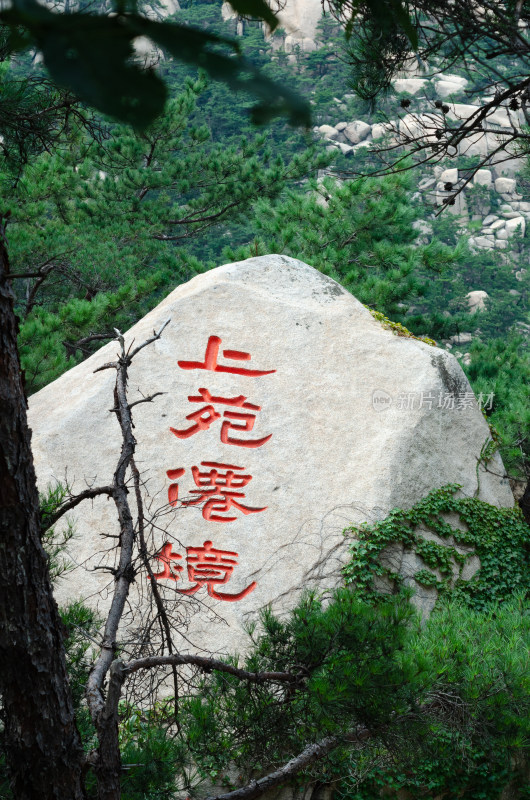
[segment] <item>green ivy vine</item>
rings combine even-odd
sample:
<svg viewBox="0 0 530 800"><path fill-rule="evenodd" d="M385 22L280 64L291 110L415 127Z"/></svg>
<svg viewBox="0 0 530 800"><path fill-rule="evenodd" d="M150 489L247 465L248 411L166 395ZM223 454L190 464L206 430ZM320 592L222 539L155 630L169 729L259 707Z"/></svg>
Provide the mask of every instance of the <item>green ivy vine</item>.
<svg viewBox="0 0 530 800"><path fill-rule="evenodd" d="M431 492L409 510L394 509L383 521L346 528L344 534L352 538L350 550L351 558L343 570L345 581L369 599L375 601L379 595L374 586L374 578L389 580L397 592L403 584L403 577L384 561L384 550L401 544L406 552L414 552L426 565L413 576L419 585L435 587L439 593L450 592L470 607L481 610L510 596L515 592L528 592L530 587L530 528L525 521L519 508L498 508L476 498L455 496L462 485L449 484ZM480 567L469 580L464 580L461 575L466 562L475 555L480 559ZM462 529L451 524L446 517L455 513L463 524ZM433 533L439 541L434 541L422 535L422 529Z"/></svg>

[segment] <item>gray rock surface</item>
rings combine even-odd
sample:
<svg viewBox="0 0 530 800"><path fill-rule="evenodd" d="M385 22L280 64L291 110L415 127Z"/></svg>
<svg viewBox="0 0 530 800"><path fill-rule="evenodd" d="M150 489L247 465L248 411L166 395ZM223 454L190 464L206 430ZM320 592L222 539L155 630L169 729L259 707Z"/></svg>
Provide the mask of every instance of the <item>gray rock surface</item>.
<svg viewBox="0 0 530 800"><path fill-rule="evenodd" d="M390 135L396 131L396 126L391 123L374 123L371 127L371 133L374 140L378 140Z"/></svg>
<svg viewBox="0 0 530 800"><path fill-rule="evenodd" d="M413 96L423 89L428 80L420 78L398 78L393 81L394 90L399 93L405 92Z"/></svg>
<svg viewBox="0 0 530 800"><path fill-rule="evenodd" d="M479 107L471 104L453 103L447 113L448 118L456 121L461 120L468 119L479 111Z"/></svg>
<svg viewBox="0 0 530 800"><path fill-rule="evenodd" d="M456 184L458 180L458 168L448 168L443 171L440 175L439 180L444 183L449 182L453 184Z"/></svg>
<svg viewBox="0 0 530 800"><path fill-rule="evenodd" d="M498 193L503 194L510 194L515 192L516 186L516 181L513 179L501 177L495 180L495 189Z"/></svg>
<svg viewBox="0 0 530 800"><path fill-rule="evenodd" d="M461 92L466 86L468 82L465 78L455 75L444 75L440 74L438 79L434 79L434 87L436 92L439 97L446 98L454 94Z"/></svg>
<svg viewBox="0 0 530 800"><path fill-rule="evenodd" d="M450 341L454 344L467 344L471 343L473 337L471 333L467 332L463 332L461 333L450 337Z"/></svg>
<svg viewBox="0 0 530 800"><path fill-rule="evenodd" d="M176 642L182 650L197 646L220 654L243 648L247 642L244 626L255 612L271 602L279 610L291 607L302 588L315 585L323 589L339 583L347 551L342 531L348 524L381 518L393 507L409 507L434 487L458 481L469 496L477 489L477 457L490 433L463 372L452 354L414 339L397 336L385 328L346 290L308 265L282 255L269 255L223 266L199 276L174 291L126 334L126 341L140 343L170 318L161 340L140 352L130 370L130 402L159 391L165 394L134 409L137 461L144 480L147 510L157 527L148 529L149 548L154 557L168 541L181 559L173 565L186 565L186 547L207 552L206 541L218 550L231 552L237 562L229 581L216 589L229 595L248 594L231 602L208 593L205 580L190 597L176 591L195 588L184 567L177 581L158 580L166 602L181 601L184 637ZM112 412L114 371L93 372L116 357L117 345L112 342L30 398L29 417L39 486L67 477L75 491L111 481L120 445L119 427ZM113 566L115 539L103 538L117 533L113 503L101 497L72 511L78 534L70 549L77 568L62 581L57 591L58 601L81 597L105 610L113 578L95 566ZM497 456L489 474L481 470L480 498L507 507L514 502ZM131 590L146 603L150 588L141 569ZM223 492L231 464L236 505ZM179 503L201 497L200 484L214 489L198 504Z"/></svg>
<svg viewBox="0 0 530 800"><path fill-rule="evenodd" d="M434 143L437 140L436 133L442 126L442 119L439 114L433 113L409 113L399 120L397 126L401 141L405 142L420 137L424 137L425 141Z"/></svg>
<svg viewBox="0 0 530 800"><path fill-rule="evenodd" d="M489 297L488 293L483 290L476 290L469 292L466 296L470 312L474 313L480 310L484 310L486 306L485 305L485 299Z"/></svg>
<svg viewBox="0 0 530 800"><path fill-rule="evenodd" d="M357 144L366 139L371 133L371 125L362 121L355 121L347 125L344 130L344 134L349 141L353 144Z"/></svg>
<svg viewBox="0 0 530 800"><path fill-rule="evenodd" d="M278 13L278 17L281 25L288 33L297 35L300 38L306 38L312 40L316 40L317 26L322 16L322 6L320 0L290 0L282 5Z"/></svg>
<svg viewBox="0 0 530 800"><path fill-rule="evenodd" d="M318 129L321 135L325 136L328 139L335 140L339 138L339 131L334 127L327 124L322 124Z"/></svg>
<svg viewBox="0 0 530 800"><path fill-rule="evenodd" d="M492 174L491 170L485 169L479 169L476 173L472 182L476 185L480 185L489 188L492 186Z"/></svg>
<svg viewBox="0 0 530 800"><path fill-rule="evenodd" d="M473 237L474 243L479 247L487 249L493 249L494 245L494 236L482 235L484 236L479 236Z"/></svg>
<svg viewBox="0 0 530 800"><path fill-rule="evenodd" d="M506 222L505 220L501 220L499 219L491 224L490 227L491 231L496 231L506 226Z"/></svg>
<svg viewBox="0 0 530 800"><path fill-rule="evenodd" d="M506 219L506 230L509 236L519 233L523 236L525 235L525 229L526 223L524 217L520 216L510 219Z"/></svg>

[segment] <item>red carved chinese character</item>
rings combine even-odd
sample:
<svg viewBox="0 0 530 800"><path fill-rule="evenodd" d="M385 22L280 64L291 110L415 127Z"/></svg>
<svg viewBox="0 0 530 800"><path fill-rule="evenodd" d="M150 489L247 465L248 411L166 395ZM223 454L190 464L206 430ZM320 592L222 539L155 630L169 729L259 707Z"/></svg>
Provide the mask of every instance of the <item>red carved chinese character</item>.
<svg viewBox="0 0 530 800"><path fill-rule="evenodd" d="M237 520L237 516L220 516L225 514L233 507L239 510L245 515L264 511L268 507L249 507L242 504L240 500L245 497L245 493L239 490L243 488L252 480L252 476L248 474L236 474L236 471L244 471L243 467L215 462L201 462L201 466L212 468L202 471L196 466L192 466L192 473L197 489L192 489L189 493L198 495L195 499L182 501L182 506L195 505L203 502L202 515L207 521L228 522Z"/></svg>
<svg viewBox="0 0 530 800"><path fill-rule="evenodd" d="M235 594L229 594L216 591L216 586L226 584L229 580L237 563L238 553L231 551L225 551L213 548L211 541L205 541L203 547L187 547L187 564L188 578L190 582L195 582L195 585L187 589L178 589L181 594L192 595L205 585L210 596L220 600L232 602L241 600L255 589L257 584L253 582L239 593Z"/></svg>
<svg viewBox="0 0 530 800"><path fill-rule="evenodd" d="M199 388L199 396L188 396L189 402L208 403L200 409L186 416L186 419L195 422L192 426L184 430L180 430L170 427L170 431L180 439L188 438L202 430L207 430L217 420L221 418L221 414L216 411L212 403L233 406L255 412L262 410L260 406L247 402L247 398L242 395L231 398L226 398L218 396L213 396L206 388ZM271 438L272 434L258 439L242 440L229 435L230 430L252 431L256 418L256 414L227 410L222 414L226 419L222 422L220 439L223 443L236 445L241 447L254 448L261 447Z"/></svg>
<svg viewBox="0 0 530 800"><path fill-rule="evenodd" d="M209 336L205 354L204 362L186 361L178 361L178 366L185 370L202 369L212 371L229 373L255 377L274 373L277 370L256 370L240 367L224 366L217 363L220 345L222 340L216 336ZM223 356L228 359L243 361L249 361L251 358L251 354L241 351L227 349L223 351Z"/></svg>
<svg viewBox="0 0 530 800"><path fill-rule="evenodd" d="M176 506L178 501L178 496L179 488L178 483L173 483L169 486L168 493L168 501L171 506ZM172 480L178 480L185 472L185 468L178 468L180 469L168 470L166 474Z"/></svg>
<svg viewBox="0 0 530 800"><path fill-rule="evenodd" d="M175 564L171 564L172 561L181 559L180 555L172 552L172 547L171 543L167 542L163 546L160 552L154 558L163 564L163 571L158 573L153 573L153 577L157 580L162 580L164 579L176 581L179 579L179 574L183 569L182 565ZM176 576L174 573L176 571Z"/></svg>

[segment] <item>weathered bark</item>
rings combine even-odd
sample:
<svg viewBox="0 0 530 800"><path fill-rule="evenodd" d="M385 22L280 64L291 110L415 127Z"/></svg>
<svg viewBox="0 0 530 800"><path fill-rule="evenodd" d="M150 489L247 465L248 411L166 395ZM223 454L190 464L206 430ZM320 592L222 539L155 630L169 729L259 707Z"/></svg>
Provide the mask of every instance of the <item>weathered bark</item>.
<svg viewBox="0 0 530 800"><path fill-rule="evenodd" d="M30 432L27 424L26 403L17 348L17 325L10 286L8 257L2 224L0 231L0 691L2 696L7 763L15 797L19 800L80 800L85 797L82 775L84 758L80 738L76 727L64 656L62 625L52 593L46 556L40 541L39 502L30 444Z"/></svg>
<svg viewBox="0 0 530 800"><path fill-rule="evenodd" d="M105 705L98 715L97 725L98 743L98 753L94 768L98 783L98 800L120 800L121 794L121 755L119 745L119 732L118 728L119 718L119 704L124 678L120 660L112 662Z"/></svg>
<svg viewBox="0 0 530 800"><path fill-rule="evenodd" d="M302 752L276 771L239 789L234 790L227 793L207 798L207 800L254 800L269 790L284 783L296 775L303 769L315 761L322 758L341 743L341 738L337 736L329 736L317 743L308 746Z"/></svg>

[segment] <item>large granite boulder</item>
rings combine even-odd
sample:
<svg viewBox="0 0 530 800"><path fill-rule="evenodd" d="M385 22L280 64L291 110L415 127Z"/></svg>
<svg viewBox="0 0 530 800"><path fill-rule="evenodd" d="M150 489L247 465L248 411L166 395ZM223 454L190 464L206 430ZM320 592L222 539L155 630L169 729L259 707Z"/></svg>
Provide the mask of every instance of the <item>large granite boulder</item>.
<svg viewBox="0 0 530 800"><path fill-rule="evenodd" d="M148 546L164 600L179 609L183 650L195 646L221 653L245 646L244 626L257 610L272 602L279 609L291 607L304 586L332 587L341 581L341 567L348 555L342 531L348 524L381 518L393 507L409 507L433 488L458 481L469 496L477 490L477 458L490 433L457 360L449 353L415 339L395 335L339 284L302 262L278 254L221 266L180 286L126 334L126 341L140 343L170 318L161 339L141 352L130 367L130 402L158 392L165 393L133 409L138 462L144 483ZM116 357L117 345L112 342L30 398L29 415L39 486L67 478L75 490L111 482L120 447L119 427L112 411L114 371L93 372ZM78 530L70 551L77 567L58 585L58 601L81 597L104 608L114 580L105 567L114 565L117 525L113 503L101 496L71 512ZM499 461L490 472L481 471L479 497L493 504L512 505L509 484L498 477L503 467ZM152 590L138 561L130 622L140 626Z"/></svg>

